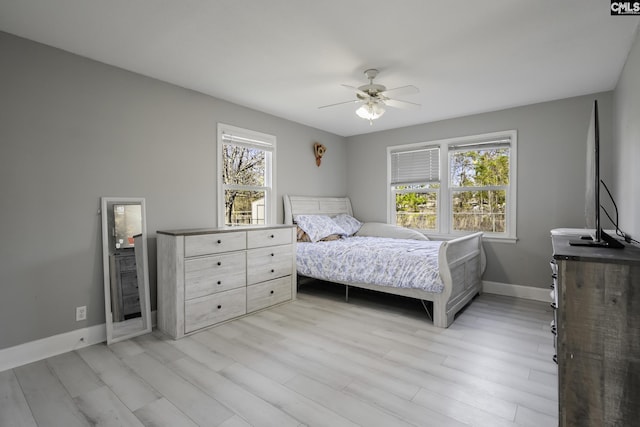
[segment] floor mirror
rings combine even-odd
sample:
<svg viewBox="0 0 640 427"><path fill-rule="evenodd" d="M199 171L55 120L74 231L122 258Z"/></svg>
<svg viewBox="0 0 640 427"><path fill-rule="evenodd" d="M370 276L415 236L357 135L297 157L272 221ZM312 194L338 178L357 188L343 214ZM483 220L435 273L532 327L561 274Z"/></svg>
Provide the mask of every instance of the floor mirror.
<svg viewBox="0 0 640 427"><path fill-rule="evenodd" d="M145 198L101 197L104 284L107 344L113 343L151 332L152 328L150 305Z"/></svg>

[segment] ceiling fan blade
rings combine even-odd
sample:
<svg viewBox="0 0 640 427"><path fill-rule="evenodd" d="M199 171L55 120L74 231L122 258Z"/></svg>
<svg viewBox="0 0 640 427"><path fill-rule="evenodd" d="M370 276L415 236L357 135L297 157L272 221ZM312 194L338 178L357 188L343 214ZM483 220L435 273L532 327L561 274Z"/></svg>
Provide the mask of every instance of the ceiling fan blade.
<svg viewBox="0 0 640 427"><path fill-rule="evenodd" d="M352 100L340 102L332 104L321 106L317 108L320 109L337 106L347 104L352 104L361 102L361 100L357 100L356 98L356 100Z"/></svg>
<svg viewBox="0 0 640 427"><path fill-rule="evenodd" d="M344 84L341 85L341 86L354 91L360 96L368 98L370 95L356 87Z"/></svg>
<svg viewBox="0 0 640 427"><path fill-rule="evenodd" d="M384 99L384 103L390 107L406 109L416 109L421 107L421 104L419 104L407 101L391 99Z"/></svg>
<svg viewBox="0 0 640 427"><path fill-rule="evenodd" d="M419 89L415 86L411 85L407 85L405 86L399 87L386 90L380 93L384 96L388 96L390 93L394 96L401 96L419 93Z"/></svg>

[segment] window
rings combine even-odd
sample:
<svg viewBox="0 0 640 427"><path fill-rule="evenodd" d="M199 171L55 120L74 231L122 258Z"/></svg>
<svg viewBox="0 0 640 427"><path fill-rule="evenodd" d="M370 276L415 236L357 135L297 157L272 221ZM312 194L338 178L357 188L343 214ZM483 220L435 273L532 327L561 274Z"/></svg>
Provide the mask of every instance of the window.
<svg viewBox="0 0 640 427"><path fill-rule="evenodd" d="M273 172L275 165L274 157L276 138L273 136L218 123L218 226L269 224L274 223L275 209L273 181Z"/></svg>
<svg viewBox="0 0 640 427"><path fill-rule="evenodd" d="M422 143L388 147L389 222L403 226L427 231L432 234L450 235L478 231L484 232L486 237L515 240L516 222L516 163L517 131L501 132Z"/></svg>
<svg viewBox="0 0 640 427"><path fill-rule="evenodd" d="M438 229L438 215L440 179L439 157L440 150L439 146L428 146L394 152L390 153L391 173L391 182L394 198L396 224L406 227L434 231Z"/></svg>

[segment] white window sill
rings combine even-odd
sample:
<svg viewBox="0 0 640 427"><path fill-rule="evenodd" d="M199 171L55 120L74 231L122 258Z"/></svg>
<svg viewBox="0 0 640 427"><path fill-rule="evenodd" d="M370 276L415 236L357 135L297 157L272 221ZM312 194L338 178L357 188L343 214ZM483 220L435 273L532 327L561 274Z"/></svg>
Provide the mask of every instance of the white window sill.
<svg viewBox="0 0 640 427"><path fill-rule="evenodd" d="M420 230L416 229L414 230L423 234L433 240L451 240L471 233L461 234L451 234L431 233L425 230ZM501 243L516 244L519 238L515 237L511 237L493 236L484 234L483 241L493 243Z"/></svg>
<svg viewBox="0 0 640 427"><path fill-rule="evenodd" d="M487 236L483 236L483 241L495 243L501 243L516 244L519 238L515 237L505 237Z"/></svg>

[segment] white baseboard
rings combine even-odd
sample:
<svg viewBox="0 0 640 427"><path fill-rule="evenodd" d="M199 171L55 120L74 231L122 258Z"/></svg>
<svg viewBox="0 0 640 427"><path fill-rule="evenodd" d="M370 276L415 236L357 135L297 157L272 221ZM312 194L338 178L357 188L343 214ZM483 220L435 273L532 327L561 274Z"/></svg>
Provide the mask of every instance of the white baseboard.
<svg viewBox="0 0 640 427"><path fill-rule="evenodd" d="M98 343L106 341L106 324L101 324L85 328L79 329L37 340L0 350L0 372L70 351Z"/></svg>
<svg viewBox="0 0 640 427"><path fill-rule="evenodd" d="M83 328L33 341L0 350L0 372L60 354L78 349L106 341L106 324L100 324L94 326ZM152 327L156 325L157 312L155 310L151 312Z"/></svg>
<svg viewBox="0 0 640 427"><path fill-rule="evenodd" d="M487 281L483 281L483 292L494 294L514 297L546 302L551 302L550 289L546 288L540 288L496 282Z"/></svg>

